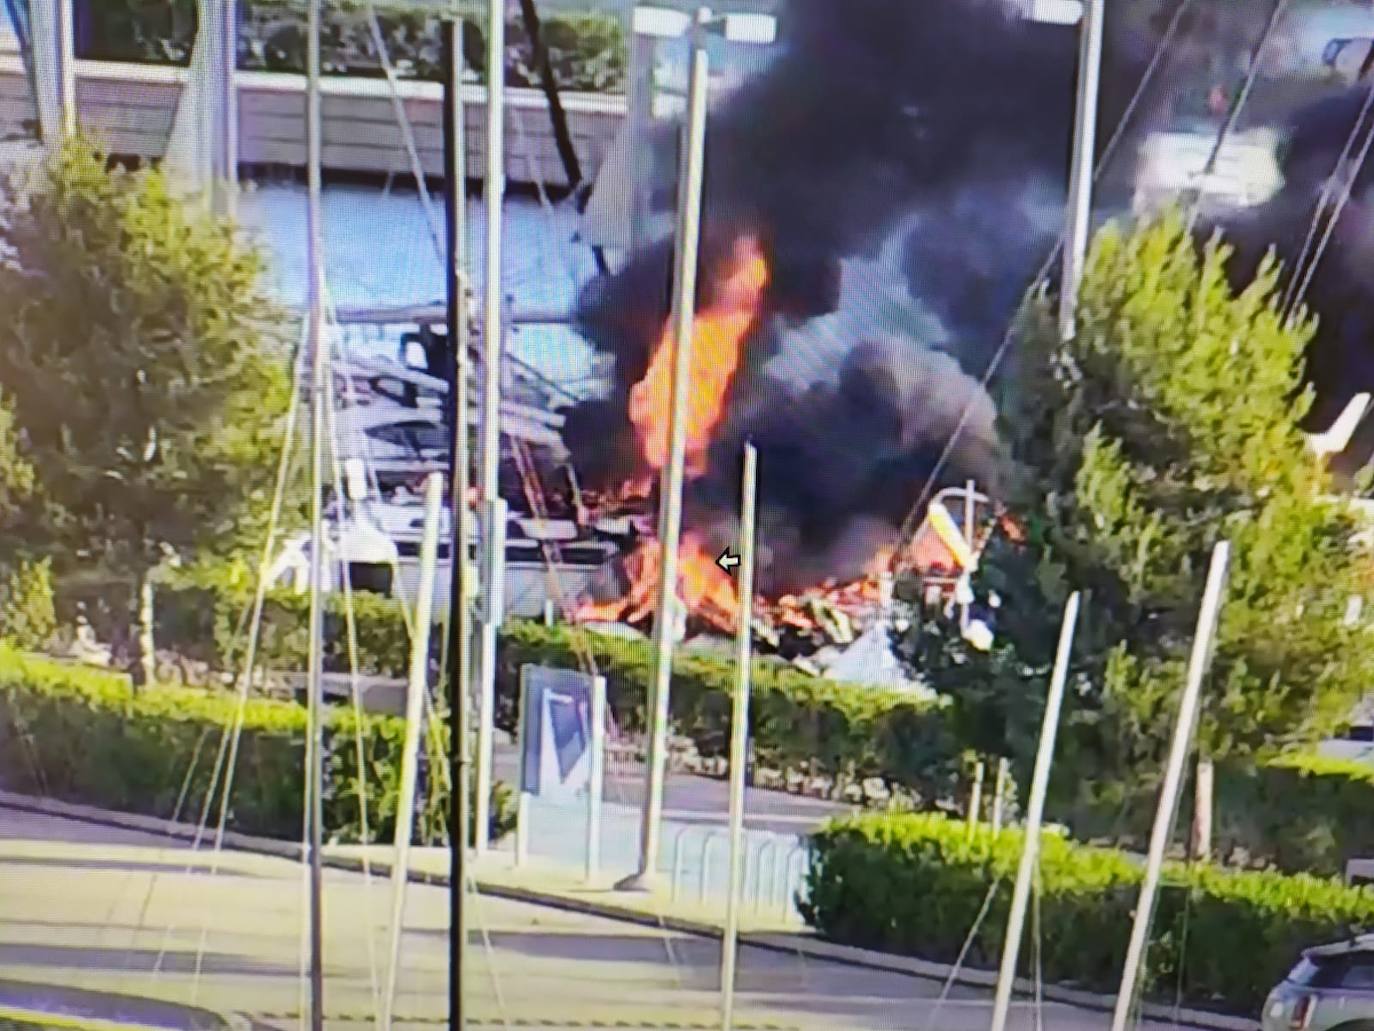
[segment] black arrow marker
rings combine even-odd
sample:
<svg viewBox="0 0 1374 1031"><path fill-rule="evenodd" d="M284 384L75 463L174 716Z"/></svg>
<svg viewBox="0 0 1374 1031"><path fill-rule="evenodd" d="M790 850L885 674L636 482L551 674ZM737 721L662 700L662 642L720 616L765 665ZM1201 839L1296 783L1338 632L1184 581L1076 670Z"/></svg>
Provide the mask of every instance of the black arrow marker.
<svg viewBox="0 0 1374 1031"><path fill-rule="evenodd" d="M732 555L729 547L726 547L715 561L718 566L724 571L729 572L739 565L740 561L739 555Z"/></svg>

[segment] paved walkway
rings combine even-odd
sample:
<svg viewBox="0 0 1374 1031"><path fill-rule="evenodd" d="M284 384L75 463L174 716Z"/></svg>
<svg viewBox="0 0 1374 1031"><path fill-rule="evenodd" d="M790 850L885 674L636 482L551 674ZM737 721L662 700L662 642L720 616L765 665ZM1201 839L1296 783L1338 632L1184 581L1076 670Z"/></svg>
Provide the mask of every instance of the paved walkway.
<svg viewBox="0 0 1374 1031"><path fill-rule="evenodd" d="M161 836L0 809L0 979L144 996L246 1014L261 1028L294 1028L302 1005L299 951L303 866L290 860L227 852L218 858L170 844ZM658 1028L717 1027L719 943L705 937L489 895L472 898L473 923L466 993L473 1027L504 1026ZM742 950L737 1026L825 1031L913 1028L919 1031L982 1031L988 1020L987 992L958 988L940 1005L938 982L749 946ZM332 870L326 876L326 995L330 1028L372 1027L374 962L385 949L388 886L351 872ZM441 887L416 884L409 888L396 1028L432 1027L447 1017L447 892ZM584 888L538 867L516 872L497 857L487 862L482 877L513 891L531 883L562 890L573 900L604 895L604 887ZM1104 1014L1049 1004L1042 1025L1057 1031L1105 1028ZM639 898L639 906L677 916L690 912L659 895ZM1011 1026L1026 1031L1036 1026L1030 1006L1017 1005ZM440 855L421 854L420 865L438 865Z"/></svg>

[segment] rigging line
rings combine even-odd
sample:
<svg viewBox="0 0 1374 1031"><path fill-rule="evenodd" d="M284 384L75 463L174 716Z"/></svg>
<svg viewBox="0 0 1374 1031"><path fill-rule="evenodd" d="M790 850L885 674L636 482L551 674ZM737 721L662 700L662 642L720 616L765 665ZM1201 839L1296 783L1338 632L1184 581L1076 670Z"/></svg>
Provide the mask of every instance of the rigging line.
<svg viewBox="0 0 1374 1031"><path fill-rule="evenodd" d="M359 806L362 869L366 941L375 1026L381 1030L383 1021L378 961L374 936L372 897L372 872L368 849L371 844L368 815L367 766L362 730L364 717L362 712L356 622L353 598L350 564L341 547L337 557L343 591L350 688L353 720L353 741L357 768L355 783ZM325 414L331 465L334 479L336 504L344 502L339 486L344 483L339 451L335 390L326 391Z"/></svg>
<svg viewBox="0 0 1374 1031"><path fill-rule="evenodd" d="M299 411L299 393L294 382L301 369L302 347L298 351L291 395L288 404L286 438L283 444L262 552L260 558L242 675L239 682L236 710L222 781L222 789L209 873L212 879L218 875L239 751L260 639L261 621L266 598L267 580L280 521L289 467L289 455L295 435L295 426ZM209 928L208 914L203 914L192 982L192 1002L197 1001ZM204 832L202 827L197 829L197 838Z"/></svg>
<svg viewBox="0 0 1374 1031"><path fill-rule="evenodd" d="M929 1011L924 1031L933 1031L936 1019L948 998L952 988L985 918L990 910L992 902L1004 878L999 872L989 886L981 907L942 986L941 992L937 999L934 1007Z"/></svg>
<svg viewBox="0 0 1374 1031"><path fill-rule="evenodd" d="M232 738L235 757L246 709L247 694L251 680L266 589L266 579L275 542L275 534L294 454L294 443L299 414L300 383L303 372L303 350L298 343L292 361L292 380L274 489L258 572L249 627L249 647L245 654L245 667L239 682L238 703L233 724L223 729L217 754L190 849L191 854L198 852L209 822L209 816L224 770ZM158 980L174 926L170 924L164 930L163 940L151 971L152 981ZM146 914L156 882L153 877L141 911ZM188 859L183 875L190 876L195 865ZM229 796L226 784L224 806Z"/></svg>
<svg viewBox="0 0 1374 1031"><path fill-rule="evenodd" d="M1291 271L1282 300L1282 306L1289 320L1298 303L1295 287L1299 277L1308 260L1309 250L1314 241L1323 216L1335 193L1340 176L1354 149L1360 129L1374 104L1374 82L1369 90L1330 174L1324 182L1313 212L1302 247ZM1374 48L1370 48L1370 58L1374 60Z"/></svg>
<svg viewBox="0 0 1374 1031"><path fill-rule="evenodd" d="M1335 185L1339 169L1348 158L1344 147L1332 174L1323 182L1299 253L1290 270L1280 303L1285 323L1291 321L1294 310L1297 306L1296 285L1307 263L1311 249L1335 192ZM1347 139L1347 148L1352 144L1353 135ZM1369 99L1374 100L1374 88L1369 95ZM1358 123L1364 118L1362 112Z"/></svg>
<svg viewBox="0 0 1374 1031"><path fill-rule="evenodd" d="M550 121L556 147L568 181L569 190L575 197L584 180L581 164L569 128L547 42L544 38L535 0L520 0L520 8L535 63L539 69L541 85L549 112ZM591 247L598 273L603 276L610 270L602 248L598 244ZM583 205L578 208L579 214L585 209Z"/></svg>
<svg viewBox="0 0 1374 1031"><path fill-rule="evenodd" d="M577 621L575 610L568 598L554 564L561 561L561 550L556 541L541 541L541 553L545 566L545 573L564 621L569 627L569 632L582 672L595 676L601 676L590 630ZM513 448L527 501L537 518L546 523L548 519L542 484L527 445L524 441L516 441ZM611 759L611 797L622 803L628 801L628 790L621 777L615 775L618 768L623 774L624 764ZM613 712L607 705L605 716L608 741L619 743L620 731Z"/></svg>
<svg viewBox="0 0 1374 1031"><path fill-rule="evenodd" d="M172 830L179 821L205 745L211 734L211 729L208 725L203 727L195 746L178 794L172 813L167 822L167 829L163 837L171 838ZM122 904L127 890L137 874L136 870L128 870L124 874L114 900L106 914L97 939L97 948L104 948L116 911ZM138 930L142 930L145 925L147 909L150 903L157 878L155 870L149 875L148 886L136 925Z"/></svg>
<svg viewBox="0 0 1374 1031"><path fill-rule="evenodd" d="M13 725L37 787L40 797L51 797L45 771L40 760L35 736L26 718L16 709L9 717Z"/></svg>
<svg viewBox="0 0 1374 1031"><path fill-rule="evenodd" d="M527 443L522 440L515 440L513 450L527 503L535 517L547 528L549 518L542 485ZM557 564L562 562L561 550L557 541L541 538L540 547L547 581L554 594L557 606L565 619L572 622L573 610L558 574ZM597 666L587 641L581 634L575 636L574 647L577 651L579 663L584 673L598 674Z"/></svg>
<svg viewBox="0 0 1374 1031"><path fill-rule="evenodd" d="M1094 185L1099 181L1124 138L1132 118L1141 103L1181 25L1183 16L1198 0L1184 0L1172 18L1098 162L1092 178ZM918 497L899 529L899 539L910 539L924 518L923 514L941 474L966 426L974 407L975 398L970 398L961 411L960 415ZM984 391L995 375L1015 338L1016 326L1014 319L1004 332L998 347L979 381ZM1060 255L1066 240L1067 227L1064 227L1027 289L1027 295L1040 289ZM901 553L899 549L893 551L893 561Z"/></svg>
<svg viewBox="0 0 1374 1031"><path fill-rule="evenodd" d="M503 1027L509 1028L511 1025L501 979L495 959L488 920L483 917L484 897L480 891L471 864L464 864L467 871L465 878L467 893L471 896L476 923L483 941L483 948L487 956L487 967L497 1005L500 1020Z"/></svg>
<svg viewBox="0 0 1374 1031"><path fill-rule="evenodd" d="M1044 1002L1043 983L1043 931L1041 919L1041 908L1042 888L1040 862L1040 857L1037 851L1033 884L1032 906L1034 977L1034 1011L1035 1031L1043 1031Z"/></svg>
<svg viewBox="0 0 1374 1031"><path fill-rule="evenodd" d="M330 332L331 346L345 363L353 364L346 339L327 285L322 288L326 325ZM371 454L371 439L365 433L361 434L364 468L370 490L381 500L382 494L380 483ZM349 375L343 377L344 387L344 397L350 409L360 408L353 377ZM400 584L400 571L399 554L391 553L389 564L394 584ZM414 634L409 607L400 604L401 615L405 625L407 640Z"/></svg>
<svg viewBox="0 0 1374 1031"><path fill-rule="evenodd" d="M1294 296L1292 317L1305 298L1313 278L1352 195L1355 181L1365 162L1374 140L1374 120L1370 121L1364 141L1352 167L1339 173L1343 181L1339 199L1326 223L1322 238ZM1374 101L1374 90L1370 98Z"/></svg>
<svg viewBox="0 0 1374 1031"><path fill-rule="evenodd" d="M591 631L576 621L574 609L562 584L555 563L561 562L561 550L556 541L541 540L540 548L547 579L564 620L570 626L570 634L581 671L595 677L601 674L591 642ZM537 519L547 524L548 518L542 484L527 445L524 441L515 440L513 449L527 502ZM623 803L628 799L627 788L612 770L611 793L616 800ZM619 729L608 705L605 714L609 741L619 741Z"/></svg>
<svg viewBox="0 0 1374 1031"><path fill-rule="evenodd" d="M310 980L311 948L311 820L313 798L311 769L318 760L315 754L315 735L307 732L305 736L305 749L302 784L302 827L299 845L300 875L298 900L299 914L297 999L298 1031L306 1031L308 1024L307 992Z"/></svg>
<svg viewBox="0 0 1374 1031"><path fill-rule="evenodd" d="M400 95L395 73L373 0L365 0L368 25L388 86L388 92L410 166L427 224L432 244L441 262L445 261L445 250L442 238L441 224L429 191L413 130Z"/></svg>
<svg viewBox="0 0 1374 1031"><path fill-rule="evenodd" d="M1228 136L1233 132L1248 101L1258 76L1261 65L1260 58L1277 28L1290 0L1274 0L1270 15L1253 49L1247 74L1240 91L1234 99L1225 121L1220 128L1201 174L1198 187L1188 209L1188 224L1190 229L1194 225L1207 179L1214 173L1218 159Z"/></svg>
<svg viewBox="0 0 1374 1031"><path fill-rule="evenodd" d="M1326 180L1312 210L1312 217L1303 240L1303 245L1283 293L1282 307L1286 322L1291 322L1305 294L1305 287L1298 289L1298 283L1304 274L1304 269L1310 267L1314 273L1325 251L1325 239L1309 262L1307 256L1325 219L1328 226L1339 220L1345 203L1349 197L1349 190L1345 191L1338 207L1333 204L1342 179L1347 180L1348 186L1352 186L1359 168L1349 168L1348 163L1360 131L1374 101L1374 85L1371 85L1359 114L1352 126L1334 166Z"/></svg>
<svg viewBox="0 0 1374 1031"><path fill-rule="evenodd" d="M512 108L511 118L520 142L528 174L534 183L542 214L547 227L551 233L557 234L557 227L553 220L554 207L548 195L540 174L533 147L527 133L520 109ZM573 285L578 286L576 270L568 259L566 251L562 248L555 248L559 256L559 260Z"/></svg>
<svg viewBox="0 0 1374 1031"><path fill-rule="evenodd" d="M1191 912L1194 888L1192 880L1196 858L1190 833L1188 856L1185 873L1185 887L1186 893L1178 956L1178 968L1172 1020L1174 1027L1178 1027L1181 1020L1182 1003Z"/></svg>

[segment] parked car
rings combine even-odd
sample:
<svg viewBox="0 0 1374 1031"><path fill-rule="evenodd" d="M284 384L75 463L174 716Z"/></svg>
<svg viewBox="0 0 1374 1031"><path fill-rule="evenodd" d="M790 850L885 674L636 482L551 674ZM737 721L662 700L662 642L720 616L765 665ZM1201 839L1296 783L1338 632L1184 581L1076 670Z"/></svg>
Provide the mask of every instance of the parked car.
<svg viewBox="0 0 1374 1031"><path fill-rule="evenodd" d="M1306 949L1297 964L1282 982L1272 990L1265 1004L1261 1021L1262 1031L1374 1031L1374 935L1365 935L1347 941Z"/></svg>

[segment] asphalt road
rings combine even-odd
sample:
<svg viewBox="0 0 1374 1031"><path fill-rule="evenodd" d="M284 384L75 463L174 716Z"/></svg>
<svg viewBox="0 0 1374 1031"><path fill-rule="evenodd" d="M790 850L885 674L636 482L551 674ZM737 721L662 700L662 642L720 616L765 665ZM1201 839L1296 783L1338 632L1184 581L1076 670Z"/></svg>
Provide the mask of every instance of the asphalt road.
<svg viewBox="0 0 1374 1031"><path fill-rule="evenodd" d="M0 809L0 982L59 985L74 989L148 997L244 1014L262 1028L295 1028L302 1003L300 956L302 866L287 861L233 853L214 857L167 845L164 838ZM714 941L568 911L489 897L476 898L465 990L471 1027L622 1028L717 1027L719 945ZM940 1002L941 985L924 979L746 946L741 953L736 1027L828 1031L912 1028L921 1031L980 1031L988 1025L987 993L958 988ZM354 874L326 872L326 1002L329 1028L372 1028L374 988L386 942L387 886ZM448 970L446 892L414 884L408 892L395 1028L432 1027L446 1017ZM1054 1004L1045 1006L1038 1026L1032 1005L1022 1002L1013 1011L1012 1028L1081 1031L1107 1027L1107 1015Z"/></svg>
<svg viewBox="0 0 1374 1031"><path fill-rule="evenodd" d="M851 811L853 806L779 791L746 787L745 825L751 828L789 834L805 834L833 816ZM727 825L728 820L728 780L671 771L667 777L664 797L665 817L678 822ZM618 761L607 764L605 801L639 807L644 799L645 769L643 763ZM509 744L498 744L494 750L493 776L514 786L519 783L519 759L517 750Z"/></svg>

